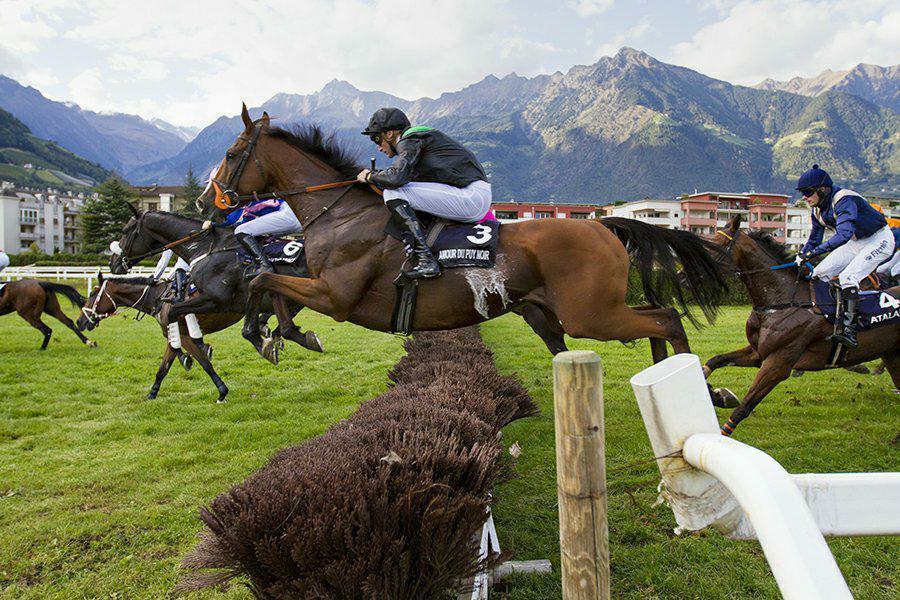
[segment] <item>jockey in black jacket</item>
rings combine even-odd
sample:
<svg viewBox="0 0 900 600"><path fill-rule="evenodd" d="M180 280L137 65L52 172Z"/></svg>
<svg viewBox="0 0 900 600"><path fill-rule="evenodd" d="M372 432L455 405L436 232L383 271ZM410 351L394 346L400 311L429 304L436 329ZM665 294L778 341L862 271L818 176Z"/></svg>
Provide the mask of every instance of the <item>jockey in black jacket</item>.
<svg viewBox="0 0 900 600"><path fill-rule="evenodd" d="M372 171L365 169L356 177L362 182L374 184L384 189L384 201L403 229L405 244L416 261L415 266L405 274L412 279L437 277L440 273L440 268L426 243L425 234L415 214L414 209L454 221L477 222L491 209L492 192L484 170L473 153L445 134L433 128L421 126L413 127L405 114L398 108L382 108L375 112L363 134L369 136L388 157L398 157L388 169Z"/></svg>

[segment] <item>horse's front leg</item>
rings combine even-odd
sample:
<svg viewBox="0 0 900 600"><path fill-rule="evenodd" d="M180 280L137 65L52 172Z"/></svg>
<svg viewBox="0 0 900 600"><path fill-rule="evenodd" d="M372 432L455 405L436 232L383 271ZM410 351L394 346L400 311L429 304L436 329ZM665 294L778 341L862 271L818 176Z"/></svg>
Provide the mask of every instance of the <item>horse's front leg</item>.
<svg viewBox="0 0 900 600"><path fill-rule="evenodd" d="M802 351L791 350L776 352L767 356L763 361L755 379L741 403L732 413L729 419L721 426L722 435L730 436L739 422L746 418L761 401L780 383L788 378Z"/></svg>
<svg viewBox="0 0 900 600"><path fill-rule="evenodd" d="M226 299L204 293L193 296L182 302L173 303L168 311L167 322L172 324L185 315L193 313L197 314L221 312L227 303Z"/></svg>
<svg viewBox="0 0 900 600"><path fill-rule="evenodd" d="M762 365L762 360L754 346L748 345L740 349L730 352L713 356L706 363L703 368L704 376L708 379L712 372L719 368L731 366L744 367L754 367L758 368Z"/></svg>
<svg viewBox="0 0 900 600"><path fill-rule="evenodd" d="M321 343L317 335L312 331L303 332L293 321L293 316L303 308L302 306L289 307L285 298L279 295L274 295L272 298L273 307L279 323L279 332L283 338L290 340L310 350L317 352L324 352L324 348Z"/></svg>

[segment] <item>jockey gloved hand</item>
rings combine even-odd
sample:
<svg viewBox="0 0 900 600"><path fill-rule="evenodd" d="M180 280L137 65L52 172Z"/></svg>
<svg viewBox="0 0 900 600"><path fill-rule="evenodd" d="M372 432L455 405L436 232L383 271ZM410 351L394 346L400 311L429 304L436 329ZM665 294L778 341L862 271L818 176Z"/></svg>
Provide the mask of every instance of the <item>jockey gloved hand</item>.
<svg viewBox="0 0 900 600"><path fill-rule="evenodd" d="M207 230L211 228L213 224L212 224L211 220L207 220L203 222L201 229L203 230Z"/></svg>
<svg viewBox="0 0 900 600"><path fill-rule="evenodd" d="M808 252L801 252L796 255L795 262L798 266L802 266L802 264L812 258L813 254L807 251Z"/></svg>
<svg viewBox="0 0 900 600"><path fill-rule="evenodd" d="M368 176L370 175L371 171L368 169L364 169L356 176L357 180L361 183L368 183Z"/></svg>

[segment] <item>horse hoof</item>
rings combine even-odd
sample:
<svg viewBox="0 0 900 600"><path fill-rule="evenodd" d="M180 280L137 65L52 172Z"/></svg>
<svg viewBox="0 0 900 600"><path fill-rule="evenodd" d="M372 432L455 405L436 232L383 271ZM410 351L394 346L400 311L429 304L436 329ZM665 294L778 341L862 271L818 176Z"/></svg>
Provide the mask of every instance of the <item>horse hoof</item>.
<svg viewBox="0 0 900 600"><path fill-rule="evenodd" d="M279 353L278 344L274 342L271 338L266 338L263 342L260 353L267 360L274 365L277 365L279 360Z"/></svg>
<svg viewBox="0 0 900 600"><path fill-rule="evenodd" d="M183 354L179 356L179 360L183 367L186 372L191 370L193 363L193 358L189 356Z"/></svg>
<svg viewBox="0 0 900 600"><path fill-rule="evenodd" d="M796 370L792 370L791 377L797 378L803 376L805 372L804 371Z"/></svg>
<svg viewBox="0 0 900 600"><path fill-rule="evenodd" d="M221 397L216 400L216 404L222 404L226 403L226 399L223 395L223 397Z"/></svg>
<svg viewBox="0 0 900 600"><path fill-rule="evenodd" d="M305 334L305 347L310 350L317 352L324 353L324 347L321 342L317 335L312 331L307 331Z"/></svg>
<svg viewBox="0 0 900 600"><path fill-rule="evenodd" d="M712 371L707 365L703 365L702 368L704 378L708 378L712 372Z"/></svg>
<svg viewBox="0 0 900 600"><path fill-rule="evenodd" d="M716 388L714 391L721 401L724 408L734 408L740 405L740 402L737 396L728 388Z"/></svg>
<svg viewBox="0 0 900 600"><path fill-rule="evenodd" d="M98 347L98 345L96 341L91 340L87 340L85 343L87 347L94 348Z"/></svg>
<svg viewBox="0 0 900 600"><path fill-rule="evenodd" d="M157 394L153 393L149 393L145 396L148 400L152 400L156 398L157 396Z"/></svg>

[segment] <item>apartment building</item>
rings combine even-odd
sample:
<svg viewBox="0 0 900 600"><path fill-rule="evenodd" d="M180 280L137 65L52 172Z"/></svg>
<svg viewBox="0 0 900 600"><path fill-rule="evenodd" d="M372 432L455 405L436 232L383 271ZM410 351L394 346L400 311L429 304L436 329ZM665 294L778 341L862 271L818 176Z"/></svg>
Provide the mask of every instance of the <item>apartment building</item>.
<svg viewBox="0 0 900 600"><path fill-rule="evenodd" d="M82 193L66 192L50 188L42 189L22 188L3 181L0 185L0 248L9 254L17 254L28 251L33 243L45 253L50 254L57 252L77 253L79 249L80 237L80 213L87 197Z"/></svg>
<svg viewBox="0 0 900 600"><path fill-rule="evenodd" d="M594 219L601 214L601 206L597 204L573 204L541 203L510 201L492 203L492 209L498 219L503 222L507 222L536 219L552 218Z"/></svg>

